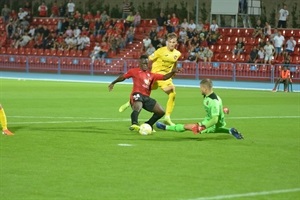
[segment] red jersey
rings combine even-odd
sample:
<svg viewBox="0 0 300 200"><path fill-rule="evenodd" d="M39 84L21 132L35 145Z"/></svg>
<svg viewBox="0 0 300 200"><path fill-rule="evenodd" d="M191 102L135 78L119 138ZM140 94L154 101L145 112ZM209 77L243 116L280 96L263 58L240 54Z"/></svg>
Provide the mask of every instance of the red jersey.
<svg viewBox="0 0 300 200"><path fill-rule="evenodd" d="M46 17L47 15L47 6L43 5L41 5L41 7L40 5L38 9L39 11L39 16L42 17Z"/></svg>
<svg viewBox="0 0 300 200"><path fill-rule="evenodd" d="M129 70L123 75L125 79L132 78L133 80L133 88L131 94L136 93L140 93L146 96L150 96L153 83L158 80L163 80L164 75L160 74L151 73L150 71L143 71L142 69L138 68L133 68Z"/></svg>

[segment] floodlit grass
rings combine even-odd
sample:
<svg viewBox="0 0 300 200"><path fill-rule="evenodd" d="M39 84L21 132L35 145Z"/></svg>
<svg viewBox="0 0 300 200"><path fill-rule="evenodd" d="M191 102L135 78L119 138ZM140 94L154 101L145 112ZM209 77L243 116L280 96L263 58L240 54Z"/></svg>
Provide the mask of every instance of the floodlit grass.
<svg viewBox="0 0 300 200"><path fill-rule="evenodd" d="M255 200L266 199L278 200L287 199L295 200L300 198L300 191L275 194L272 191L300 188L300 93L275 93L263 91L247 91L215 89L216 93L222 97L224 105L231 109L226 121L229 127L235 127L244 134L245 140L237 140L229 134L218 134L194 135L190 132L181 133L158 131L153 135L143 136L128 130L130 123L130 109L120 114L118 110L119 106L127 101L131 89L129 85L117 84L112 92L108 92L107 84L39 81L21 81L0 79L0 100L8 117L9 127L16 134L10 137L1 135L0 140L0 200L35 200L54 199L61 200L136 199L183 200L228 195L256 193L252 196L234 198ZM177 88L176 105L172 120L178 123L196 122L205 115L199 88ZM153 96L165 107L167 96L160 90L153 92ZM141 122L147 120L151 114L143 110L139 118ZM258 194L267 191L265 195Z"/></svg>

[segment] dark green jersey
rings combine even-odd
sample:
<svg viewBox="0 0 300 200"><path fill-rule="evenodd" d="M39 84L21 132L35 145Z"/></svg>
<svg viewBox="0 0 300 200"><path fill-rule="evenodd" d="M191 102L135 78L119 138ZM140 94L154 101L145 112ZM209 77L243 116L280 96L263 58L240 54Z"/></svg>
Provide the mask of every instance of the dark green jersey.
<svg viewBox="0 0 300 200"><path fill-rule="evenodd" d="M217 95L213 92L213 93L209 95L204 97L203 103L205 111L206 111L206 115L204 119L201 123L202 124L206 126L206 128L208 128L214 125L217 127L215 128L224 127L226 126L226 121L225 123L223 108L222 99ZM211 124L210 121L214 116L218 116L218 120L216 124Z"/></svg>

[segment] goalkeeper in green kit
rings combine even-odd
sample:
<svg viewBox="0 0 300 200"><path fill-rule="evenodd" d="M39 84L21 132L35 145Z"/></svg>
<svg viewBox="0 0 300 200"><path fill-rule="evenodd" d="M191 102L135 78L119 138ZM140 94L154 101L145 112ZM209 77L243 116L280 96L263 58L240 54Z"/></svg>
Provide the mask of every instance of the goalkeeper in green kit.
<svg viewBox="0 0 300 200"><path fill-rule="evenodd" d="M200 88L201 92L204 97L203 103L206 113L205 118L200 122L192 124L186 124L166 125L160 122L156 123L157 128L170 131L182 132L188 130L193 131L194 134L203 133L227 133L233 135L237 139L243 139L243 135L234 128L227 128L224 116L224 113L228 114L229 110L224 108L223 111L222 99L217 95L213 91L213 82L209 79L203 79L200 83Z"/></svg>

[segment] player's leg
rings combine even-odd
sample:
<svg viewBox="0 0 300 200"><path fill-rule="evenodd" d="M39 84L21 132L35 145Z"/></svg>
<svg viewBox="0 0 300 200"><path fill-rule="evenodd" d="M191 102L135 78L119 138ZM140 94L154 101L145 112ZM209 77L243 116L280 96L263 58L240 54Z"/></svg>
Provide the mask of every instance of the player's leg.
<svg viewBox="0 0 300 200"><path fill-rule="evenodd" d="M161 82L159 82L159 85L164 92L168 95L168 99L166 107L166 111L164 120L166 124L170 125L174 125L175 124L171 121L171 117L170 117L174 109L175 103L176 92L175 91L175 86L173 84L171 79L168 79L168 80Z"/></svg>
<svg viewBox="0 0 300 200"><path fill-rule="evenodd" d="M129 107L130 107L130 103L128 100L127 102L119 107L119 112L123 112L124 111Z"/></svg>
<svg viewBox="0 0 300 200"><path fill-rule="evenodd" d="M10 131L8 130L7 125L7 120L5 112L2 106L1 105L0 103L0 120L2 128L2 133L6 135L15 135Z"/></svg>
<svg viewBox="0 0 300 200"><path fill-rule="evenodd" d="M278 84L282 81L280 80L282 79L278 78L275 83L275 85L272 91L275 92L277 91L277 88Z"/></svg>
<svg viewBox="0 0 300 200"><path fill-rule="evenodd" d="M161 105L154 100L155 99L149 98L148 100L144 102L144 109L150 112L153 112L153 114L149 120L144 123L147 123L153 127L154 124L160 119L164 116L165 112Z"/></svg>
<svg viewBox="0 0 300 200"><path fill-rule="evenodd" d="M132 125L128 128L132 131L139 131L139 127L138 123L139 125L138 118L139 114L143 106L143 104L142 100L143 100L141 96L138 95L140 94L135 94L132 96L139 96L136 98L134 98L130 101L132 101L132 108L131 119L131 123Z"/></svg>

